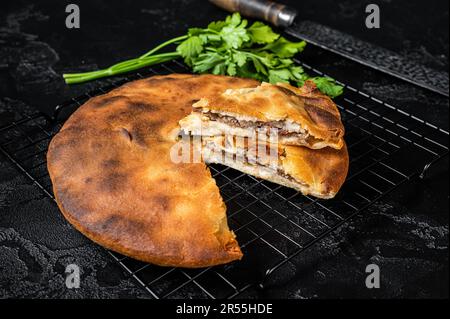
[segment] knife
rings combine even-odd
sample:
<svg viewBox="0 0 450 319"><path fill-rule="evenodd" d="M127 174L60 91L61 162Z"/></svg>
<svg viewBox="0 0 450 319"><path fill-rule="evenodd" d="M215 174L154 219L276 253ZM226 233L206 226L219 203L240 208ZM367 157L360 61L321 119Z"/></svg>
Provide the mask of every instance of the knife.
<svg viewBox="0 0 450 319"><path fill-rule="evenodd" d="M300 21L297 17L297 12L294 8L268 0L208 0L214 4L230 12L238 12L245 16L265 21L281 28L288 34L309 43L371 68L401 79L421 87L443 95L449 97L449 78L448 73L439 71L411 61L392 51L370 43L326 26L310 21Z"/></svg>

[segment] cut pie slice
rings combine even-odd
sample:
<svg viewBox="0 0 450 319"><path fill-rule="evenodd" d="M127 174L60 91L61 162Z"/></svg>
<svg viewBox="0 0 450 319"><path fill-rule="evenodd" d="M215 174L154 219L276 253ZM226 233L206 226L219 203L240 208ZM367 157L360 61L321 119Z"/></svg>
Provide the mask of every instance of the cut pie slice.
<svg viewBox="0 0 450 319"><path fill-rule="evenodd" d="M194 135L211 136L222 135L224 132L238 136L251 136L256 130L277 131L279 143L287 145L301 145L313 149L319 149L327 147L338 149L342 148L344 144L344 129L338 109L332 100L318 91L312 81L306 81L305 85L299 89L287 84L280 83L276 85L264 83L254 88L227 89L221 94L203 98L193 105L193 112L179 123L184 133Z"/></svg>
<svg viewBox="0 0 450 319"><path fill-rule="evenodd" d="M299 146L276 145L267 143L249 142L247 138L241 139L229 136L217 136L213 137L202 137L201 144L201 153L206 163L219 163L233 168L253 176L260 178L295 189L304 194L326 199L334 197L344 182L347 174L349 161L348 154L345 144L340 150L329 148L314 150Z"/></svg>

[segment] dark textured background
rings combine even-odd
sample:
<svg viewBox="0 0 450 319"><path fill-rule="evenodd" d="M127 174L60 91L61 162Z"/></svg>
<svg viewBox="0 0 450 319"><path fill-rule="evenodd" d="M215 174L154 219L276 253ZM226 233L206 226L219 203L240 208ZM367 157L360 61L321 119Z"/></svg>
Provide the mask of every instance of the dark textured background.
<svg viewBox="0 0 450 319"><path fill-rule="evenodd" d="M14 110L37 108L48 112L54 105L110 80L69 87L63 84L60 74L66 71L90 70L138 55L164 40L182 34L190 26L201 26L225 16L224 12L201 0L181 1L96 1L76 1L81 7L81 30L69 30L64 27L66 1L40 1L34 4L23 1L3 1L0 5L0 126L14 118ZM299 265L289 280L281 280L262 291L250 290L243 296L306 298L355 297L414 297L448 297L448 157L430 169L425 179L412 181L379 202L366 213L310 249L298 259ZM106 297L149 297L146 293L115 264L103 249L86 239L65 222L54 203L44 196L0 154L0 297ZM377 44L437 70L448 72L448 1L369 1L379 4L381 9L381 30L368 30L364 27L365 1L305 1L286 1L299 9L299 18L321 23ZM311 46L301 56L302 60L348 83L442 127L448 129L448 99L365 68ZM64 266L73 262L82 267L82 284L79 290L67 290L64 284ZM364 288L365 266L373 262L381 266L382 286L378 291Z"/></svg>

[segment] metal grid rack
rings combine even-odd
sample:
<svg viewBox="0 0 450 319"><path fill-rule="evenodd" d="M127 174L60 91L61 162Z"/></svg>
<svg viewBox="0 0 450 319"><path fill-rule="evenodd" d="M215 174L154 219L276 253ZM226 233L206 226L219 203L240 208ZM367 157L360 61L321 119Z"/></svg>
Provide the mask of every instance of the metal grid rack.
<svg viewBox="0 0 450 319"><path fill-rule="evenodd" d="M226 265L199 269L164 268L148 264L111 252L113 259L123 267L129 275L135 278L153 298L174 298L185 295L203 298L231 298L239 295L250 287L257 285L262 288L272 274L278 270L289 265L295 269L296 259L307 249L401 184L421 175L433 163L448 154L448 132L347 85L341 83L345 88L345 95L336 100L346 128L346 140L351 158L348 179L335 199L323 200L302 195L291 189L264 181L220 165L210 165L211 169L228 209L227 213L230 226L235 232L244 254L243 260ZM73 99L55 108L55 117L51 119L38 112L18 114L15 120L0 128L0 152L10 160L48 196L53 198L50 179L47 173L45 156L49 141L62 125L58 118L65 112L66 116L92 96L104 93L128 81L151 75L178 72L188 72L185 66L175 61L134 74L120 81ZM323 74L307 65L302 65L312 73Z"/></svg>

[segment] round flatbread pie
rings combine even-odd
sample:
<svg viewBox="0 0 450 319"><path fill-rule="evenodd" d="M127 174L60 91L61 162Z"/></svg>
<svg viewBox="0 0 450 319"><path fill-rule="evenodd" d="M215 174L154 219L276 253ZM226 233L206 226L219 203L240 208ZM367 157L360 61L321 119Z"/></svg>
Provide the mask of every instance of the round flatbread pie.
<svg viewBox="0 0 450 319"><path fill-rule="evenodd" d="M89 238L107 248L139 260L163 266L203 267L226 263L241 258L242 254L234 235L227 226L226 209L218 188L207 167L203 162L174 162L172 155L180 130L179 121L192 113L192 105L201 99L211 99L229 89L255 88L259 85L257 81L224 76L172 74L164 76L156 76L128 83L108 93L91 99L74 112L50 143L47 157L50 176L56 200L64 216L72 225ZM345 145L339 150L327 148L313 150L300 146L283 146L280 157L281 165L274 171L268 171L261 162L258 167L230 166L255 176L297 189L304 193L325 198L333 197L344 182L348 166L348 155ZM202 158L208 162L222 162L214 158Z"/></svg>
<svg viewBox="0 0 450 319"><path fill-rule="evenodd" d="M241 258L242 254L234 235L227 226L226 209L214 180L204 163L174 163L170 156L170 149L175 142L179 120L192 112L192 104L201 98L210 96L231 88L256 87L259 83L253 80L209 75L173 75L157 76L128 83L104 95L92 98L79 108L66 122L59 133L51 141L47 155L49 171L56 200L66 219L81 232L89 238L103 246L120 253L143 261L165 266L202 267L225 263Z"/></svg>

